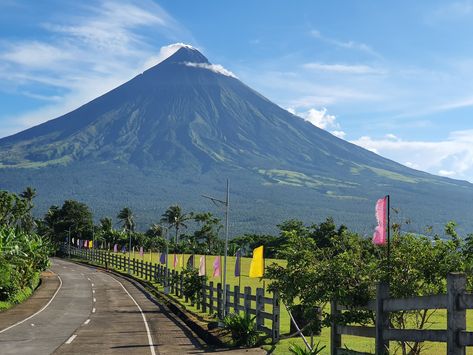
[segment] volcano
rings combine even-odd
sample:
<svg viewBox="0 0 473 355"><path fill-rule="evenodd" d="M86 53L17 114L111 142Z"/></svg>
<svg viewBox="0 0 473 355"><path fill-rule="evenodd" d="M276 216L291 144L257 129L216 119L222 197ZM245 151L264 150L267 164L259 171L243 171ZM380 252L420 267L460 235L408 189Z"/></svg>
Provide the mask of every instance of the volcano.
<svg viewBox="0 0 473 355"><path fill-rule="evenodd" d="M76 199L89 204L97 217L116 216L118 210L127 206L133 210L142 229L158 221L165 207L178 202L185 210L211 210L218 216L221 212L202 198L201 193L224 197L226 178L230 180L232 234L274 232L275 225L289 218L298 218L308 223L321 221L329 216L361 233L369 233L375 223L373 207L377 198L390 194L393 207L400 212L393 216L395 222L411 221L406 228L420 232L428 225L439 231L448 220L457 220L461 230L473 231L472 212L473 184L432 175L408 168L336 137L283 109L244 84L229 71L218 65L211 64L205 56L192 46L181 46L173 55L124 84L67 114L0 140L0 189L19 192L27 186L35 186L38 194L35 213L42 216L51 204L61 204L64 199Z"/></svg>

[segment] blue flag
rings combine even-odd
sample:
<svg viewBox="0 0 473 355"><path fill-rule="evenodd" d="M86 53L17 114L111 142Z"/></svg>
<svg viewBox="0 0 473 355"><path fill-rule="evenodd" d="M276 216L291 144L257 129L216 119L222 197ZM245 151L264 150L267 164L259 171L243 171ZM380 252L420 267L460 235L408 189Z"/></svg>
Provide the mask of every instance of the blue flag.
<svg viewBox="0 0 473 355"><path fill-rule="evenodd" d="M161 264L165 264L166 262L166 257L167 257L165 253L161 253L160 256L160 262Z"/></svg>
<svg viewBox="0 0 473 355"><path fill-rule="evenodd" d="M241 251L239 248L238 251L236 253L235 270L234 276L240 276L240 272L241 272L240 268L241 260Z"/></svg>

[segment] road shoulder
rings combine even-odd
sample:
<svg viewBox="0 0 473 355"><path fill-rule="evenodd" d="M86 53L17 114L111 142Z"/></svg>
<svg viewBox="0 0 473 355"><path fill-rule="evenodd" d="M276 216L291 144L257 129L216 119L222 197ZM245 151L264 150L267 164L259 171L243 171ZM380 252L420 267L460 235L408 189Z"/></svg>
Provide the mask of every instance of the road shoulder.
<svg viewBox="0 0 473 355"><path fill-rule="evenodd" d="M39 286L26 301L0 313L0 331L16 323L21 321L37 312L49 302L58 288L60 283L58 275L49 270L43 272L41 275L41 282Z"/></svg>

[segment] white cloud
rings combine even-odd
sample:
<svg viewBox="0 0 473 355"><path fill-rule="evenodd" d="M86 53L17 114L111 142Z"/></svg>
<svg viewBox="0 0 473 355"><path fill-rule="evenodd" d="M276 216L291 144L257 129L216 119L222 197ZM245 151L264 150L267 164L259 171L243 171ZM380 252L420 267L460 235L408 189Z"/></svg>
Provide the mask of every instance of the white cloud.
<svg viewBox="0 0 473 355"><path fill-rule="evenodd" d="M307 63L303 65L304 68L316 71L327 72L339 73L344 74L384 74L385 71L377 68L366 65L357 65L335 64L327 64L315 62Z"/></svg>
<svg viewBox="0 0 473 355"><path fill-rule="evenodd" d="M52 11L29 26L36 26L42 35L20 41L3 38L0 42L0 90L37 99L47 104L35 110L7 117L2 114L2 129L0 137L11 134L46 121L64 114L120 85L170 55L185 44L177 44L165 47L156 55L159 49L153 46L157 38L175 41L176 36L193 42L192 35L152 0L128 0L117 2L106 0L96 0L86 5L76 5L68 7L68 11L57 14Z"/></svg>
<svg viewBox="0 0 473 355"><path fill-rule="evenodd" d="M445 140L437 141L407 141L394 136L389 135L381 139L375 139L365 136L351 142L410 167L436 174L454 178L467 180L473 182L473 130L452 131Z"/></svg>
<svg viewBox="0 0 473 355"><path fill-rule="evenodd" d="M341 139L344 139L346 136L346 132L338 130L333 130L335 131L330 131L330 133L337 137Z"/></svg>
<svg viewBox="0 0 473 355"><path fill-rule="evenodd" d="M206 69L216 73L235 78L237 78L235 74L234 74L230 71L224 68L222 65L218 64L198 63L188 62L183 63L187 66L192 67Z"/></svg>
<svg viewBox="0 0 473 355"><path fill-rule="evenodd" d="M315 108L311 108L305 112L297 112L294 108L289 108L288 111L293 114L298 116L311 123L315 126L322 129L327 130L328 128L332 128L336 129L340 128L338 123L336 121L336 117L333 115L327 114L327 109L323 108L319 110Z"/></svg>
<svg viewBox="0 0 473 355"><path fill-rule="evenodd" d="M398 140L398 137L395 135L391 133L387 134L384 136L388 139L393 140Z"/></svg>

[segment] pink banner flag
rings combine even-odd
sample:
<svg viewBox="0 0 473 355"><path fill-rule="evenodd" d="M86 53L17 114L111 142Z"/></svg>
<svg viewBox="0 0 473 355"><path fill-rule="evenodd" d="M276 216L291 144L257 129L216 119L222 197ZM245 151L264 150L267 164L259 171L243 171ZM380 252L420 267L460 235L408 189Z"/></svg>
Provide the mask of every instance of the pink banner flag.
<svg viewBox="0 0 473 355"><path fill-rule="evenodd" d="M221 272L220 269L220 256L216 256L215 260L213 264L213 277L219 277Z"/></svg>
<svg viewBox="0 0 473 355"><path fill-rule="evenodd" d="M139 254L140 252L140 257L143 257L144 253L143 247L140 247Z"/></svg>
<svg viewBox="0 0 473 355"><path fill-rule="evenodd" d="M84 247L86 247L87 249L88 245L88 240L84 240Z"/></svg>
<svg viewBox="0 0 473 355"><path fill-rule="evenodd" d="M382 245L386 244L386 223L387 201L387 196L378 200L376 204L375 213L378 225L375 229L372 241L374 245Z"/></svg>
<svg viewBox="0 0 473 355"><path fill-rule="evenodd" d="M113 253L117 253L118 251L118 244L115 244L114 247L113 251L115 252Z"/></svg>
<svg viewBox="0 0 473 355"><path fill-rule="evenodd" d="M174 254L174 256L173 267L176 268L178 264L179 260L179 259L177 254Z"/></svg>
<svg viewBox="0 0 473 355"><path fill-rule="evenodd" d="M205 256L201 256L200 258L199 265L199 276L206 276L206 265L205 261L206 257Z"/></svg>

